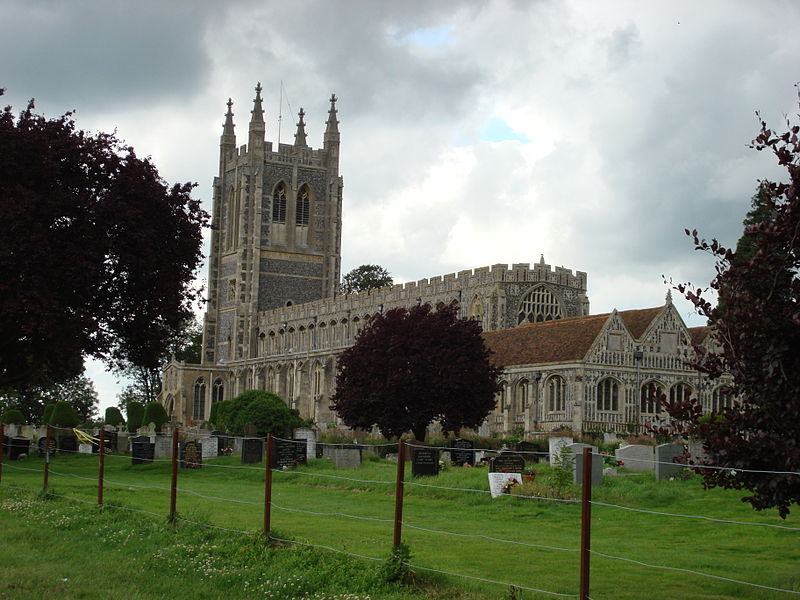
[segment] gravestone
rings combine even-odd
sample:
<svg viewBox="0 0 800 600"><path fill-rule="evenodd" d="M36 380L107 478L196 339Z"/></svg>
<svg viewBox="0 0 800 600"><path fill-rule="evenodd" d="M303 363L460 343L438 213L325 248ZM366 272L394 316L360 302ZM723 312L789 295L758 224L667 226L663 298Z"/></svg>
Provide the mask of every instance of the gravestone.
<svg viewBox="0 0 800 600"><path fill-rule="evenodd" d="M412 476L416 477L423 476L434 476L438 475L439 469L439 452L437 448L423 447L419 447L412 450Z"/></svg>
<svg viewBox="0 0 800 600"><path fill-rule="evenodd" d="M296 465L307 465L308 447L307 441L304 437L303 439L294 439L295 461Z"/></svg>
<svg viewBox="0 0 800 600"><path fill-rule="evenodd" d="M641 445L627 445L619 447L615 451L615 457L618 461L622 461L625 469L638 472L645 471L654 471L655 448L653 446Z"/></svg>
<svg viewBox="0 0 800 600"><path fill-rule="evenodd" d="M83 454L92 454L93 452L93 444L89 443L80 443L78 447L78 453Z"/></svg>
<svg viewBox="0 0 800 600"><path fill-rule="evenodd" d="M242 464L252 464L261 462L263 458L264 446L264 440L257 438L246 438L242 440L241 459Z"/></svg>
<svg viewBox="0 0 800 600"><path fill-rule="evenodd" d="M5 438L4 443L5 441L7 455L9 460L19 460L20 455L29 455L31 442L28 438L22 437L14 437L10 438Z"/></svg>
<svg viewBox="0 0 800 600"><path fill-rule="evenodd" d="M55 438L50 438L49 442L49 446L47 446L47 437L41 437L38 441L39 456L43 457L47 454L53 456L56 450L57 446Z"/></svg>
<svg viewBox="0 0 800 600"><path fill-rule="evenodd" d="M117 435L117 441L115 449L118 452L127 452L129 449L129 436L127 432L119 432Z"/></svg>
<svg viewBox="0 0 800 600"><path fill-rule="evenodd" d="M144 464L153 462L155 449L155 444L151 442L149 436L137 436L132 438L131 442L132 460L132 465Z"/></svg>
<svg viewBox="0 0 800 600"><path fill-rule="evenodd" d="M521 455L508 452L502 452L490 459L490 471L497 473L519 473L521 474L524 469L524 460Z"/></svg>
<svg viewBox="0 0 800 600"><path fill-rule="evenodd" d="M158 436L155 438L154 449L154 457L158 459L171 458L172 456L172 441L171 437L163 436Z"/></svg>
<svg viewBox="0 0 800 600"><path fill-rule="evenodd" d="M544 455L541 446L532 442L523 440L517 443L516 447L516 451L521 453L526 462L539 462Z"/></svg>
<svg viewBox="0 0 800 600"><path fill-rule="evenodd" d="M684 454L685 450L683 444L662 444L655 447L655 472L656 480L664 480L679 474L685 466L674 462L673 459Z"/></svg>
<svg viewBox="0 0 800 600"><path fill-rule="evenodd" d="M591 481L592 487L600 485L603 480L603 457L597 453L593 453L591 456ZM581 454L576 454L574 459L573 480L573 484L580 485L583 481L583 454L581 450Z"/></svg>
<svg viewBox="0 0 800 600"><path fill-rule="evenodd" d="M352 469L360 467L361 463L361 453L360 449L350 448L334 447L333 452L333 458L337 469Z"/></svg>
<svg viewBox="0 0 800 600"><path fill-rule="evenodd" d="M218 456L227 455L231 455L234 451L234 442L232 437L226 436L218 436Z"/></svg>
<svg viewBox="0 0 800 600"><path fill-rule="evenodd" d="M73 434L67 434L62 436L59 440L59 452L73 454L78 453L78 441L77 437Z"/></svg>
<svg viewBox="0 0 800 600"><path fill-rule="evenodd" d="M207 437L203 439L202 444L200 444L202 452L201 453L203 461L207 460L211 458L216 458L218 455L218 437Z"/></svg>
<svg viewBox="0 0 800 600"><path fill-rule="evenodd" d="M572 443L570 444L566 444L563 448L567 448L573 453L570 457L570 461L574 468L575 462L575 458L573 457L582 456L584 448L589 448L593 454L598 454L598 447L590 445L581 443Z"/></svg>
<svg viewBox="0 0 800 600"><path fill-rule="evenodd" d="M193 440L181 443L180 448L180 464L182 468L189 469L200 469L202 466L202 443Z"/></svg>
<svg viewBox="0 0 800 600"><path fill-rule="evenodd" d="M299 428L294 430L293 438L299 440L305 440L307 445L306 454L306 458L316 458L317 450L316 435L313 429L307 428Z"/></svg>
<svg viewBox="0 0 800 600"><path fill-rule="evenodd" d="M325 447L326 445L322 443L317 443L316 446L316 450L315 454L317 459L320 459L324 457L325 451Z"/></svg>
<svg viewBox="0 0 800 600"><path fill-rule="evenodd" d="M573 443L573 439L570 437L549 437L548 441L549 459L550 465L554 465L560 451L562 447Z"/></svg>
<svg viewBox="0 0 800 600"><path fill-rule="evenodd" d="M286 469L293 468L296 464L296 445L292 440L273 439L272 468L281 469Z"/></svg>
<svg viewBox="0 0 800 600"><path fill-rule="evenodd" d="M235 437L233 438L228 438L233 441L231 445L232 449L232 454L237 455L241 455L243 446L244 439L240 437Z"/></svg>
<svg viewBox="0 0 800 600"><path fill-rule="evenodd" d="M700 464L708 460L708 455L703 446L702 440L698 439L688 439L687 448L689 455L689 462L692 464Z"/></svg>
<svg viewBox="0 0 800 600"><path fill-rule="evenodd" d="M453 441L451 453L451 462L456 466L463 466L464 464L475 465L475 453L474 449L475 445L473 441L459 438Z"/></svg>
<svg viewBox="0 0 800 600"><path fill-rule="evenodd" d="M98 439L102 437L104 444L104 450L106 454L113 453L116 449L118 442L118 436L116 432L106 430L101 428L98 435ZM99 452L99 440L96 444L96 451ZM95 451L94 447L92 451Z"/></svg>

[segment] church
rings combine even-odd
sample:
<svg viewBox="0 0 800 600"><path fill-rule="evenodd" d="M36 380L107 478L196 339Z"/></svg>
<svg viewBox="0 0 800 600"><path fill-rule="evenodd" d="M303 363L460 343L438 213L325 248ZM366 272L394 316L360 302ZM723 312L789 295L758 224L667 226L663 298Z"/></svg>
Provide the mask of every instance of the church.
<svg viewBox="0 0 800 600"><path fill-rule="evenodd" d="M260 83L255 90L246 143L238 147L230 98L219 147L219 171L214 180L207 309L204 318L201 364L188 364L172 360L163 371L160 399L171 417L182 424L201 423L209 417L212 404L253 388L273 391L322 429L339 422L328 406L334 390L337 355L352 344L358 332L372 316L396 307L441 302L457 306L461 316L480 320L495 363L503 368L502 389L494 409L479 433L525 433L555 430L633 432L662 412L653 394L664 395L671 401L698 396L707 411L731 404L728 386L707 380L686 365L695 344L712 344L707 327L687 328L668 296L663 306L590 315L586 273L546 264L543 255L537 263L497 264L355 294L340 295L343 179L339 172L340 137L335 95L331 96L322 149L308 146L302 108L293 144L267 142Z"/></svg>

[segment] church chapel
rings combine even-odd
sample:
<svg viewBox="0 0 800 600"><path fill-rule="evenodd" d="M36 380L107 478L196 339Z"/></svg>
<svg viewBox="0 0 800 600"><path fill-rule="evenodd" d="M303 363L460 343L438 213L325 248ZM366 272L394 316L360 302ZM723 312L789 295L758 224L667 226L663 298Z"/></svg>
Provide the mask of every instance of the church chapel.
<svg viewBox="0 0 800 600"><path fill-rule="evenodd" d="M503 385L495 409L480 429L482 434L557 430L630 432L659 416L660 408L652 394L664 394L672 401L699 396L707 411L731 404L727 386L708 381L684 364L693 352L692 343L710 343L708 328L687 328L668 296L663 307L590 315L586 273L546 264L543 255L536 264L497 264L350 295L340 295L343 179L339 173L340 134L335 95L331 95L322 148L309 148L305 130L305 113L301 107L293 144L267 142L260 84L256 86L245 145L237 146L231 99L228 100L219 152L219 171L214 180L207 309L204 318L201 364L187 364L173 360L164 370L160 400L173 420L185 424L199 424L209 418L211 405L250 389L273 391L322 429L340 422L329 406L335 383L337 358L372 316L397 307L440 302L457 306L461 316L480 320L495 363L504 368Z"/></svg>

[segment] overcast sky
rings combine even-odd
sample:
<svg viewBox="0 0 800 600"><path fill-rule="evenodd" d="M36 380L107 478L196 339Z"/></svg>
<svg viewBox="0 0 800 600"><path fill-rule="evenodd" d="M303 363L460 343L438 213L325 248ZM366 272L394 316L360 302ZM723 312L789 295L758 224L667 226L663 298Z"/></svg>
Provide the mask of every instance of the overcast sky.
<svg viewBox="0 0 800 600"><path fill-rule="evenodd" d="M40 111L52 117L74 108L81 129L112 131L153 160L167 182L197 181L196 194L210 210L211 184L218 165L218 146L227 98L233 98L239 145L244 143L257 80L264 88L268 140L277 141L279 112L283 114L281 142L292 142L299 108L305 108L309 144L320 148L330 93L338 95L344 189L343 272L366 262L384 265L399 282L497 263L536 262L543 253L548 263L587 272L592 313L661 305L667 290L662 277L707 284L714 272L709 257L695 252L683 231L687 226L729 244L736 242L758 178L782 177L771 156L747 148L758 128L755 110L777 129L798 110L795 83L800 80L800 2L732 2L411 1L195 2L49 2L0 0L0 53L4 58L0 86L7 89L4 100L20 110L33 97ZM116 380L95 363L88 366L104 407L115 404ZM685 302L677 304L689 326L704 323ZM285 91L280 112L281 80Z"/></svg>

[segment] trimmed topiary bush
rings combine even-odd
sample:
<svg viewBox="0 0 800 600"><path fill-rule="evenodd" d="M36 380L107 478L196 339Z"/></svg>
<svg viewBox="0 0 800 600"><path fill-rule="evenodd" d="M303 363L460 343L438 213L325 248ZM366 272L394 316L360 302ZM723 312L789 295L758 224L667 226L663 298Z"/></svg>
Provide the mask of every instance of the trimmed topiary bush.
<svg viewBox="0 0 800 600"><path fill-rule="evenodd" d="M1 422L5 424L10 424L21 425L25 424L25 418L23 414L20 410L16 409L8 409L2 416Z"/></svg>
<svg viewBox="0 0 800 600"><path fill-rule="evenodd" d="M42 424L49 424L53 411L56 405L52 403L46 405L43 412L42 419Z"/></svg>
<svg viewBox="0 0 800 600"><path fill-rule="evenodd" d="M142 419L141 426L147 426L151 423L154 423L158 432L161 429L162 425L168 422L169 418L163 406L158 402L150 402L145 405Z"/></svg>
<svg viewBox="0 0 800 600"><path fill-rule="evenodd" d="M244 435L244 428L247 423L253 423L257 431L256 435L263 436L269 433L284 437L291 435L292 430L304 424L297 410L289 408L280 397L270 392L255 390L250 390L241 394L232 400L232 405L226 419L229 432L239 436Z"/></svg>
<svg viewBox="0 0 800 600"><path fill-rule="evenodd" d="M120 411L117 407L108 407L105 411L105 415L104 422L109 425L116 427L124 423L124 419Z"/></svg>
<svg viewBox="0 0 800 600"><path fill-rule="evenodd" d="M144 405L136 401L131 401L126 406L128 431L131 433L135 433L136 429L142 426L142 422L144 415Z"/></svg>
<svg viewBox="0 0 800 600"><path fill-rule="evenodd" d="M58 427L71 428L76 427L80 422L74 409L70 403L65 401L60 401L55 404L55 406L50 417L50 424Z"/></svg>

